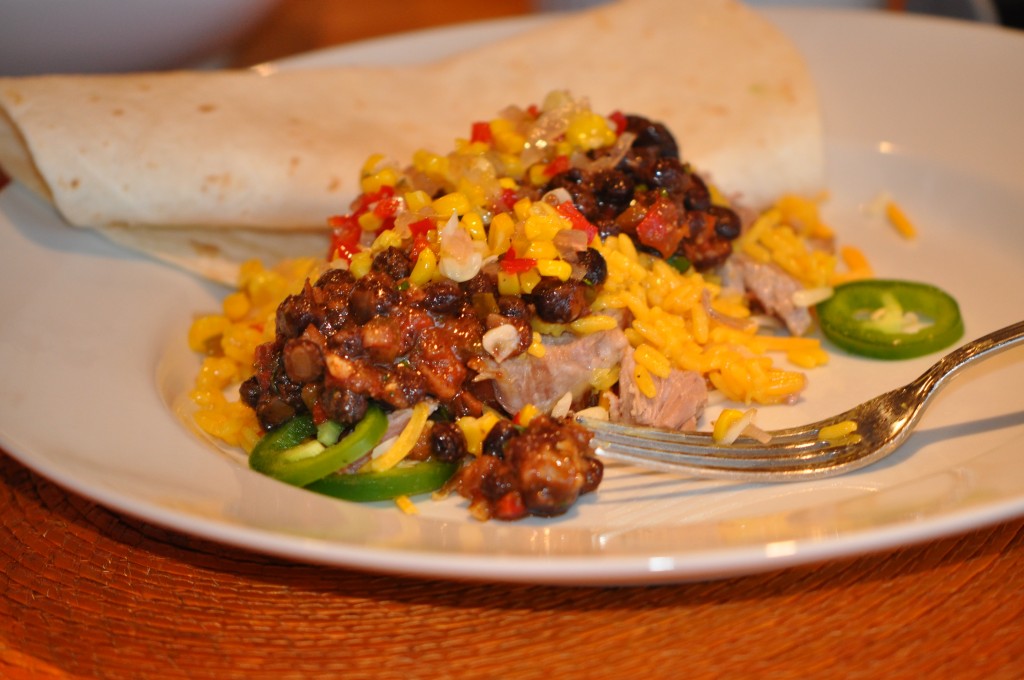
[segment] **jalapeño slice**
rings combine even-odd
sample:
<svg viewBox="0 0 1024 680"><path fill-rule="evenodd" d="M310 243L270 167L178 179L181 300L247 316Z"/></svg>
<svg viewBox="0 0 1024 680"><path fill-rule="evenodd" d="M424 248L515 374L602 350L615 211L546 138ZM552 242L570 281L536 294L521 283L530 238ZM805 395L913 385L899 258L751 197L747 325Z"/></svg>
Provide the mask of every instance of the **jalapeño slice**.
<svg viewBox="0 0 1024 680"><path fill-rule="evenodd" d="M867 279L845 283L836 287L833 295L816 306L821 329L826 338L842 349L861 356L889 360L914 358L946 348L962 337L964 328L958 304L952 296L935 286L918 282L898 280Z"/></svg>
<svg viewBox="0 0 1024 680"><path fill-rule="evenodd" d="M249 456L249 464L252 469L284 482L298 486L305 486L353 462L373 449L379 442L386 429L388 419L377 406L371 406L362 420L345 436L332 446L325 446L314 438L318 430L308 415L298 416L267 435L257 443Z"/></svg>
<svg viewBox="0 0 1024 680"><path fill-rule="evenodd" d="M313 491L345 500L363 502L389 500L401 496L410 496L429 492L439 489L456 471L458 465L433 461L425 461L405 465L401 465L379 472L346 474L336 473L328 475L310 484L306 488Z"/></svg>

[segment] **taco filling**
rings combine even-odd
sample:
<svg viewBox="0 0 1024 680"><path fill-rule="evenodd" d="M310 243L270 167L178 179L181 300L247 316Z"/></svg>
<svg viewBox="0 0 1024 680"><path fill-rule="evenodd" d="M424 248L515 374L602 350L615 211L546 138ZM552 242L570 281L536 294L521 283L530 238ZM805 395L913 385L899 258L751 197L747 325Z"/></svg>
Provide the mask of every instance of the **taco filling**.
<svg viewBox="0 0 1024 680"><path fill-rule="evenodd" d="M744 236L744 218L681 157L678 143L666 126L638 115L593 112L587 101L556 90L537 106L507 108L493 120L477 122L448 155L419 151L406 166L373 155L362 168L361 193L347 213L329 218L333 233L325 260L306 264L300 285L282 300L266 323L253 321L259 314L243 313L233 326L248 324L252 361L239 393L250 423L233 434L244 446L301 418L310 420L309 440L328 424L341 435L382 410L389 421L369 447L321 482L299 484L326 493L341 487L339 475L369 482L376 475L431 465L433 483L467 498L474 517L506 519L562 514L600 483L603 465L591 452L589 432L575 421L576 414L675 429L697 427L711 390L744 404L794 401L805 385L804 373L776 366L768 353L779 350L806 369L826 361L816 339L759 334L757 288L731 284L722 277L736 249L771 273L758 277L783 283L788 296L829 284L836 258L809 244L825 232L817 222L794 231L792 215L775 208ZM215 345L232 331L205 317L193 326L193 346ZM197 422L220 424L217 401L199 389ZM281 447L282 455L305 461L337 445L328 438L309 450ZM238 293L250 304L264 270L253 264ZM796 277L773 260L775 251L805 258Z"/></svg>

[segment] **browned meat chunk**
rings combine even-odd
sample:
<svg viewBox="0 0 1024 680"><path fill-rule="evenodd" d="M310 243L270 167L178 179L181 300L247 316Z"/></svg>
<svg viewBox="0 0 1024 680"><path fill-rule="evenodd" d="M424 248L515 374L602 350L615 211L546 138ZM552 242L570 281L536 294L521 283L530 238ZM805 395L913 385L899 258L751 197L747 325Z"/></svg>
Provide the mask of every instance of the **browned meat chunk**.
<svg viewBox="0 0 1024 680"><path fill-rule="evenodd" d="M460 469L448 484L447 488L470 500L470 512L479 519L515 520L527 515L552 516L563 514L573 505L579 496L597 489L603 476L603 465L592 453L589 431L570 420L560 420L541 415L534 418L525 429L516 428L508 421L501 421L494 427L503 429L494 436L488 435L490 442L482 454Z"/></svg>

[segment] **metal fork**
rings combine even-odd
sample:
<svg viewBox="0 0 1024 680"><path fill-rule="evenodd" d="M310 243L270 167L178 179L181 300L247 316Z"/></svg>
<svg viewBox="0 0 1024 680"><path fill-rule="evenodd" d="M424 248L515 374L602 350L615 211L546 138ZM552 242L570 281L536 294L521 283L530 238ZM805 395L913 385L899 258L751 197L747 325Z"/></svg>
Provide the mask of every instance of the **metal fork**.
<svg viewBox="0 0 1024 680"><path fill-rule="evenodd" d="M911 383L883 394L840 414L806 425L769 432L771 439L765 444L744 436L729 444L715 443L710 433L685 433L655 428L637 427L586 418L579 421L594 433L593 442L598 456L644 467L699 477L759 482L780 481L799 481L828 477L858 469L883 459L906 441L934 395L964 368L1024 342L1024 324L1023 320L963 345L946 355ZM856 436L829 442L819 437L821 428L851 420L857 423Z"/></svg>

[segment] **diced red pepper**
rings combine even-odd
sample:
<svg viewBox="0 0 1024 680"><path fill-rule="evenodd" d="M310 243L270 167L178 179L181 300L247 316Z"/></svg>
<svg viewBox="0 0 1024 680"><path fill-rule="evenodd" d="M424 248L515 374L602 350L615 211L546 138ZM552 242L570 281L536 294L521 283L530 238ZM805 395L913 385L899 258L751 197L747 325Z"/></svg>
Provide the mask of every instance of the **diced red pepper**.
<svg viewBox="0 0 1024 680"><path fill-rule="evenodd" d="M540 108L536 104L532 104L527 107L527 112L530 117L535 119L539 117L540 113Z"/></svg>
<svg viewBox="0 0 1024 680"><path fill-rule="evenodd" d="M478 142L482 142L487 144L491 144L493 140L493 134L489 122L483 121L485 122L473 122L471 129L471 137L470 141L474 143Z"/></svg>
<svg viewBox="0 0 1024 680"><path fill-rule="evenodd" d="M548 164L544 169L544 175L550 177L557 175L570 169L570 165L569 158L564 155L559 155Z"/></svg>
<svg viewBox="0 0 1024 680"><path fill-rule="evenodd" d="M526 516L527 511L519 491L510 491L501 497L494 506L494 518L502 520L515 520Z"/></svg>
<svg viewBox="0 0 1024 680"><path fill-rule="evenodd" d="M339 259L350 261L352 256L357 252L362 230L355 215L341 215L328 218L328 225L333 228L328 260Z"/></svg>
<svg viewBox="0 0 1024 680"><path fill-rule="evenodd" d="M379 201L392 198L395 194L395 190L393 186L387 185L383 185L375 192L362 194L354 201L352 207L352 212L357 216L369 210L371 206Z"/></svg>
<svg viewBox="0 0 1024 680"><path fill-rule="evenodd" d="M665 197L659 196L655 203L649 208L641 221L637 224L636 233L641 244L654 248L666 259L673 255L686 232L685 226L679 224L679 218L677 206Z"/></svg>
<svg viewBox="0 0 1024 680"><path fill-rule="evenodd" d="M435 228L435 221L431 218L425 218L409 224L409 228L414 237L419 236L424 236L431 230Z"/></svg>
<svg viewBox="0 0 1024 680"><path fill-rule="evenodd" d="M616 135L619 136L627 129L627 120L625 115L620 111L616 110L609 115L609 119L615 124L616 130Z"/></svg>
<svg viewBox="0 0 1024 680"><path fill-rule="evenodd" d="M394 216L401 204L401 203L397 198L391 197L383 198L377 202L373 209L373 214L382 219Z"/></svg>
<svg viewBox="0 0 1024 680"><path fill-rule="evenodd" d="M425 233L414 233L413 240L410 250L410 259L414 262L416 261L421 251L425 248L429 247L429 242Z"/></svg>
<svg viewBox="0 0 1024 680"><path fill-rule="evenodd" d="M494 207L496 208L495 213L502 212L508 212L512 211L518 198L515 190L510 188L505 188L501 190L499 199Z"/></svg>
<svg viewBox="0 0 1024 680"><path fill-rule="evenodd" d="M518 274L527 272L536 266L537 262L534 258L521 258L517 256L513 246L504 254L499 263L502 270L508 274Z"/></svg>
<svg viewBox="0 0 1024 680"><path fill-rule="evenodd" d="M587 235L587 243L591 243L598 233L597 227L590 222L575 206L571 201L564 201L556 207L556 212L570 221L573 229L584 231Z"/></svg>

